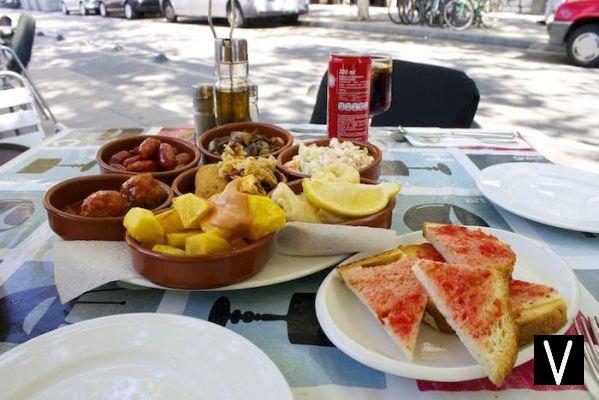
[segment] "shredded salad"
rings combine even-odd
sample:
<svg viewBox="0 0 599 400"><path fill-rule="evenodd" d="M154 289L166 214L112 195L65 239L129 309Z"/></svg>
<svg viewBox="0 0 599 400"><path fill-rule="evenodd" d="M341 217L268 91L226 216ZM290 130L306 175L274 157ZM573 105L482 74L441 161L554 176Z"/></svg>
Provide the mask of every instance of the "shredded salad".
<svg viewBox="0 0 599 400"><path fill-rule="evenodd" d="M359 170L365 167L374 161L374 157L369 154L367 149L358 146L349 141L339 142L337 138L332 138L330 142L329 146L319 146L312 144L307 146L302 143L299 146L298 154L294 156L291 160L284 164L285 167L298 172L309 175L325 166L333 166L339 164L344 164Z"/></svg>

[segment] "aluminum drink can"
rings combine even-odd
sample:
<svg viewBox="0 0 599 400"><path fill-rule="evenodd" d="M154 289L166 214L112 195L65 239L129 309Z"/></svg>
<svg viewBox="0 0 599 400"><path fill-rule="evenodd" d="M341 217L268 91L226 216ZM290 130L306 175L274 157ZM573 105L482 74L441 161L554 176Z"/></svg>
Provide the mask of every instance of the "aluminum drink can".
<svg viewBox="0 0 599 400"><path fill-rule="evenodd" d="M370 86L371 60L369 56L345 54L331 53L329 57L328 72L328 99L327 114L328 136L332 138L368 141Z"/></svg>

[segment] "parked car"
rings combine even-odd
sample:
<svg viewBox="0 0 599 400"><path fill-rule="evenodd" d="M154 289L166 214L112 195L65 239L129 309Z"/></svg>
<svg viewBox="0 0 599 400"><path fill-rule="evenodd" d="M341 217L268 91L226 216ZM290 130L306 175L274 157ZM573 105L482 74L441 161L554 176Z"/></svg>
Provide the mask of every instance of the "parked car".
<svg viewBox="0 0 599 400"><path fill-rule="evenodd" d="M300 14L304 14L308 12L309 0L235 0L236 13L235 26L240 27L247 25L250 20L274 17L287 19L288 21L295 22ZM208 11L208 0L160 0L160 8L167 21L175 23L178 17L196 17L198 18L207 17ZM212 16L215 18L226 18L231 20L232 11L231 0L213 0L212 5Z"/></svg>
<svg viewBox="0 0 599 400"><path fill-rule="evenodd" d="M0 7L6 8L10 8L17 9L21 8L21 4L20 0L0 0Z"/></svg>
<svg viewBox="0 0 599 400"><path fill-rule="evenodd" d="M586 67L599 67L599 0L566 0L556 11L552 19L548 23L549 43L559 45L565 45L568 57L571 62L576 65Z"/></svg>
<svg viewBox="0 0 599 400"><path fill-rule="evenodd" d="M89 15L90 11L96 14L100 13L99 12L99 6L100 0L62 0L61 8L63 13L67 15L74 11L78 11L82 16Z"/></svg>
<svg viewBox="0 0 599 400"><path fill-rule="evenodd" d="M160 5L158 0L100 0L99 7L99 11L103 18L115 14L124 15L128 19L134 19L144 14L160 14Z"/></svg>

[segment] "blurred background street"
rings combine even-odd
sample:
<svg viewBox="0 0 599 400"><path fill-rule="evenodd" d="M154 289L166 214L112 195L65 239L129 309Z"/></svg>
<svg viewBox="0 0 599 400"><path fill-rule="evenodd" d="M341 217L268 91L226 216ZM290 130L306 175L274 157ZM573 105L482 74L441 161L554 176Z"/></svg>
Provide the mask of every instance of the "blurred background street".
<svg viewBox="0 0 599 400"><path fill-rule="evenodd" d="M530 16L524 18L522 36L534 45L498 45L476 39L451 39L397 32L383 33L346 27L342 29L311 26L271 26L236 30L236 36L248 39L251 77L259 86L260 119L267 122L308 122L315 99L318 85L326 68L328 54L331 48L389 54L394 58L451 67L465 72L477 83L481 96L476 121L485 128L516 128L541 152L555 162L599 171L599 97L596 90L599 86L599 70L579 68L568 64L564 53L544 45L544 27L535 25ZM37 22L37 35L29 70L59 120L70 127L155 126L192 126L190 86L213 81L213 53L212 36L207 23L199 21L185 21L175 24L166 23L163 18L146 18L130 21L125 19L31 12ZM317 12L300 18L304 25L319 16ZM504 22L503 38L513 34ZM223 25L217 28L220 35L225 35L229 29ZM478 29L473 31L473 37L488 34ZM18 11L4 10L16 20Z"/></svg>

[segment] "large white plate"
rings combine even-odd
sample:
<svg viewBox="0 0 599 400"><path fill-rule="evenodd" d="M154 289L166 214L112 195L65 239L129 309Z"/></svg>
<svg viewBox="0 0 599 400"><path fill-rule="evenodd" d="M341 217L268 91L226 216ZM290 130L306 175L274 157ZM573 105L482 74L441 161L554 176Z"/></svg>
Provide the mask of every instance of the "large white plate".
<svg viewBox="0 0 599 400"><path fill-rule="evenodd" d="M164 314L147 314L141 313L104 317L81 322L49 332L4 353L0 358L0 399L70 400L83 399L243 399L265 399L276 400L293 398L289 387L281 373L269 358L256 346L236 333L212 323L194 318Z"/></svg>
<svg viewBox="0 0 599 400"><path fill-rule="evenodd" d="M337 264L349 256L345 255L337 256L321 256L305 257L289 256L274 252L271 258L262 270L255 275L241 282L223 287L201 290L197 291L221 291L245 289L261 287L295 280L320 271ZM142 277L138 278L134 278L122 281L138 286L168 290L181 291L186 291L184 290L164 287L153 283Z"/></svg>
<svg viewBox="0 0 599 400"><path fill-rule="evenodd" d="M542 163L508 163L495 165L482 170L477 179L477 185L479 189L490 201L515 214L531 220L556 227L579 231L599 233L599 175L581 170L564 166Z"/></svg>
<svg viewBox="0 0 599 400"><path fill-rule="evenodd" d="M316 310L318 319L325 333L334 344L349 356L366 365L381 371L410 378L452 382L474 379L486 376L483 370L469 353L456 336L437 332L424 323L421 326L413 361L408 361L380 325L376 319L346 286L337 272L333 270L323 282L318 291L316 299ZM577 279L570 268L554 253L539 243L517 234L490 228L481 228L486 232L509 244L516 253L518 258L513 274L514 278L532 282L547 284L557 289L566 300L569 322L574 317L579 305L579 289ZM517 366L533 358L533 345L529 344L520 348L516 364ZM401 236L401 246L425 242L420 231ZM569 323L556 334L561 334L567 330Z"/></svg>

